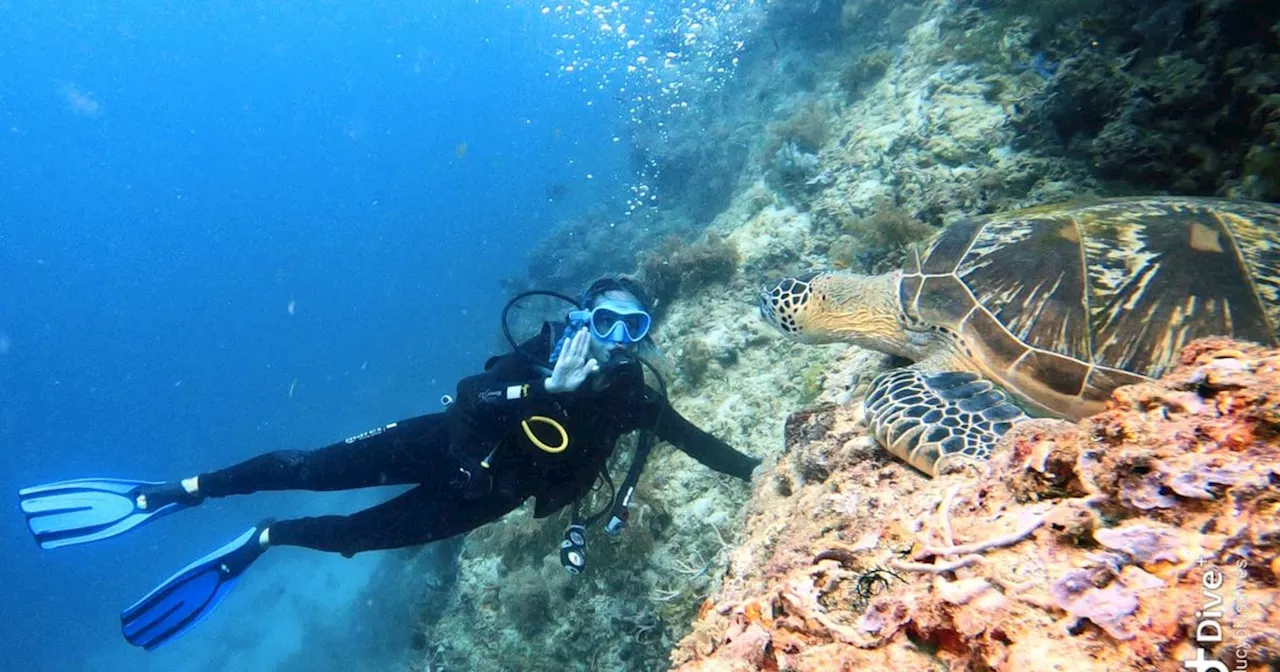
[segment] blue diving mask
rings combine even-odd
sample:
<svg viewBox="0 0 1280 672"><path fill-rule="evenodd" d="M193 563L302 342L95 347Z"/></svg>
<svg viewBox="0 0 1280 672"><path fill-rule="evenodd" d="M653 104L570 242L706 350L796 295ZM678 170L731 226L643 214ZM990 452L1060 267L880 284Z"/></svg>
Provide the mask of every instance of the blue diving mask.
<svg viewBox="0 0 1280 672"><path fill-rule="evenodd" d="M624 344L632 344L640 341L648 334L652 320L650 314L634 304L617 303L605 301L589 311L585 310L572 311L567 315L570 321L588 325L593 336L601 341Z"/></svg>

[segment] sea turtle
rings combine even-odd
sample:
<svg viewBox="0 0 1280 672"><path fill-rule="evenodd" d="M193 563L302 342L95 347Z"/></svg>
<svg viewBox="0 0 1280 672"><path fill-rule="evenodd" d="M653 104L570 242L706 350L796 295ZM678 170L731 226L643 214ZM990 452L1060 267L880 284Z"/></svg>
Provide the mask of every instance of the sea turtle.
<svg viewBox="0 0 1280 672"><path fill-rule="evenodd" d="M1029 414L1074 420L1097 413L1116 387L1158 377L1172 365L1184 345L1196 338L1219 334L1275 346L1280 317L1280 207L1262 203L1201 198L1149 197L1047 206L959 221L910 251L902 269L874 277L837 271L817 271L769 283L758 301L762 316L786 335L808 343L847 342L914 360L911 366L888 371L874 378L864 401L867 421L878 441L892 453L931 476L949 458L987 458L1000 435Z"/></svg>

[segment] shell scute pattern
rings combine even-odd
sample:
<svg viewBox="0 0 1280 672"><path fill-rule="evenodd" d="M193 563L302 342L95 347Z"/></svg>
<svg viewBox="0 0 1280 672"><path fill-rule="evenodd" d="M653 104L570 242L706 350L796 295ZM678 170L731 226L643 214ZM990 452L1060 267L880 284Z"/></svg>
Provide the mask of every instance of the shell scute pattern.
<svg viewBox="0 0 1280 672"><path fill-rule="evenodd" d="M1225 334L1266 344L1276 344L1275 307L1258 289L1275 282L1280 259L1276 252L1280 230L1280 208L1225 205L1193 199L1176 199L1103 206L1080 216L1087 233L1083 250L1088 259L1090 322L1094 337L1093 361L1151 377L1160 376L1188 342L1204 336ZM1229 220L1246 223L1247 241L1238 237ZM1251 215L1243 219L1224 216L1236 206Z"/></svg>
<svg viewBox="0 0 1280 672"><path fill-rule="evenodd" d="M1273 328L1280 327L1280 274L1275 271L1280 268L1280 240L1276 232L1280 225L1280 216L1277 209L1272 207L1260 208L1242 206L1234 210L1216 212L1217 216L1235 236L1235 249L1248 268L1257 270L1252 277L1255 291L1262 303L1268 319Z"/></svg>
<svg viewBox="0 0 1280 672"><path fill-rule="evenodd" d="M1109 393L1109 380L1128 382L1161 375L1185 345L1196 338L1220 333L1274 345L1280 316L1280 207L1189 198L1107 200L1087 206L1056 206L976 219L953 231L951 226L924 249L924 259L906 264L899 295L908 313L920 321L948 326L979 347L978 358L994 371L1006 371L1005 382L1040 381L1054 394L1090 402Z"/></svg>
<svg viewBox="0 0 1280 672"><path fill-rule="evenodd" d="M1084 300L1085 272L1077 235L1076 225L1069 217L1042 214L1041 218L1019 217L993 218L986 223L958 265L956 274L973 295L977 303L994 317L996 322L1019 342L1089 362L1091 344Z"/></svg>
<svg viewBox="0 0 1280 672"><path fill-rule="evenodd" d="M954 273L958 262L973 243L975 238L981 231L984 223L981 219L975 218L954 223L948 226L926 244L918 263L918 272L925 276L946 275Z"/></svg>

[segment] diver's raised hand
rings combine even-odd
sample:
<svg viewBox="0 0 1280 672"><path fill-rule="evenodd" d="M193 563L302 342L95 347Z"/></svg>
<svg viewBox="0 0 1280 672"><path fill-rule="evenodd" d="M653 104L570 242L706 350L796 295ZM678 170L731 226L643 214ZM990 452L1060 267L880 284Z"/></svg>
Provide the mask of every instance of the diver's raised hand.
<svg viewBox="0 0 1280 672"><path fill-rule="evenodd" d="M545 389L552 393L570 392L575 390L593 373L599 370L599 364L595 358L587 359L591 336L587 328L583 327L570 339L566 340L560 352L551 375L544 382Z"/></svg>

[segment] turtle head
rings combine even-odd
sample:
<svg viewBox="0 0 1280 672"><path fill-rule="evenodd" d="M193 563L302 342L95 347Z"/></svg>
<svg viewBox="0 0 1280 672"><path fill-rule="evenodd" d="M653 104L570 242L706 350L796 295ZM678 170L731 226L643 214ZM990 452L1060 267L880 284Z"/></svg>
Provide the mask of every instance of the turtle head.
<svg viewBox="0 0 1280 672"><path fill-rule="evenodd" d="M847 342L893 354L908 356L907 335L900 320L894 274L872 276L836 271L818 271L783 278L765 285L759 296L759 309L763 319L789 337L804 343L824 343Z"/></svg>
<svg viewBox="0 0 1280 672"><path fill-rule="evenodd" d="M763 320L789 337L804 342L812 342L814 335L807 330L809 301L812 295L811 282L818 272L810 272L799 275L787 277L765 284L759 296L759 311Z"/></svg>

